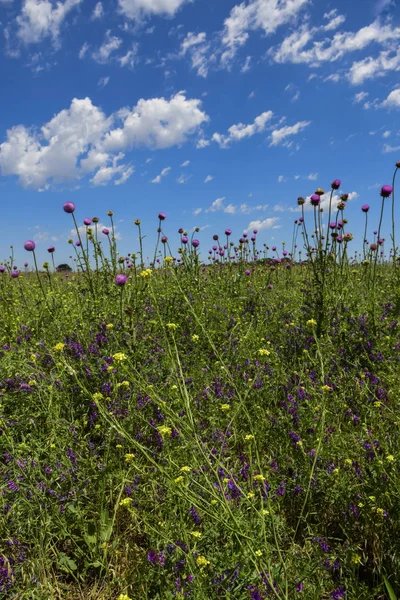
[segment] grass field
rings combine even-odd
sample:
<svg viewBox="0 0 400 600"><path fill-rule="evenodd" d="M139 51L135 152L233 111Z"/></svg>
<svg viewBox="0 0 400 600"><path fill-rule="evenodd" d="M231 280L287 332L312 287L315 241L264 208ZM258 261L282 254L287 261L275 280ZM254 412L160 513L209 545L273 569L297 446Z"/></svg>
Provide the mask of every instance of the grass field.
<svg viewBox="0 0 400 600"><path fill-rule="evenodd" d="M228 231L210 242L216 247L209 255L181 230L179 254L164 237L168 222L161 213L154 265L144 264L140 221L132 225L139 241L136 255L120 258L113 233L112 214L108 234L97 231L96 223L89 223L75 248L76 260L73 272L55 271L51 264L13 276L12 258L0 274L1 309L0 478L0 598L41 600L214 599L395 599L400 592L400 457L399 453L400 325L400 265L378 233L356 258L351 251L352 235L338 225L344 211L332 204L333 236L322 236L321 214L315 197L314 210L296 221L292 242L274 249L258 245L256 232L237 240ZM389 195L381 203L388 210L392 200ZM63 209L76 218L71 204Z"/></svg>

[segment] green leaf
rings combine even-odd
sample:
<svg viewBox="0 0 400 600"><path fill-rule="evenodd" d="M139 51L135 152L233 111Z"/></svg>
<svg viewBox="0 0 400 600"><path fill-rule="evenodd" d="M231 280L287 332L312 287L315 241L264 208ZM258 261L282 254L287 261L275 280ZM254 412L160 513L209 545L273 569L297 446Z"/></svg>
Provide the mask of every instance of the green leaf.
<svg viewBox="0 0 400 600"><path fill-rule="evenodd" d="M383 578L390 600L398 600L396 595L391 585L386 577L384 576Z"/></svg>

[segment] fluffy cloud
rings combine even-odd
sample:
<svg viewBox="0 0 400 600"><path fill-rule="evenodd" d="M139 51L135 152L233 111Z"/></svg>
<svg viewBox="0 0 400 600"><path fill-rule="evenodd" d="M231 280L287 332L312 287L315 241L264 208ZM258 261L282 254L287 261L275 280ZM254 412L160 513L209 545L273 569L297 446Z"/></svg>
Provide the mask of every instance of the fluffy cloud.
<svg viewBox="0 0 400 600"><path fill-rule="evenodd" d="M161 173L152 180L152 183L160 183L162 178L166 177L169 173L171 169L171 167L165 167L161 172Z"/></svg>
<svg viewBox="0 0 400 600"><path fill-rule="evenodd" d="M196 34L189 32L181 44L180 56L190 55L191 59L192 68L196 70L198 75L203 77L207 77L208 71L211 63L215 60L214 56L210 56L210 45L206 38L206 33L203 32Z"/></svg>
<svg viewBox="0 0 400 600"><path fill-rule="evenodd" d="M172 17L188 0L119 0L119 6L122 13L130 19L141 20L145 17L153 14L156 15L163 15Z"/></svg>
<svg viewBox="0 0 400 600"><path fill-rule="evenodd" d="M91 19L92 18L93 20L97 19L101 19L104 15L104 9L102 3L103 2L97 2L93 11Z"/></svg>
<svg viewBox="0 0 400 600"><path fill-rule="evenodd" d="M209 175L207 175L204 181L204 183L207 183L213 180L213 176Z"/></svg>
<svg viewBox="0 0 400 600"><path fill-rule="evenodd" d="M387 72L400 70L400 50L397 50L396 54L391 51L382 51L376 58L368 57L360 61L353 63L347 75L350 82L354 85L360 85L366 80L386 75Z"/></svg>
<svg viewBox="0 0 400 600"><path fill-rule="evenodd" d="M286 138L296 135L302 131L312 123L308 121L301 121L292 126L286 126L273 130L270 137L270 146L274 146L281 145L289 147L293 142L287 140Z"/></svg>
<svg viewBox="0 0 400 600"><path fill-rule="evenodd" d="M144 147L155 149L163 149L183 144L208 117L200 108L201 100L187 99L181 91L170 99L158 98L146 100L142 99L132 108L124 108L107 117L89 98L73 100L69 108L61 111L37 131L18 124L7 131L7 138L0 146L0 171L3 176L16 175L23 186L42 189L58 183L75 181L92 174L91 182L95 185L103 184L112 180L116 184L124 182L133 172L131 164L121 164L125 152L133 148Z"/></svg>
<svg viewBox="0 0 400 600"><path fill-rule="evenodd" d="M219 212L221 211L227 214L249 214L256 211L261 211L265 210L268 206L267 204L265 205L250 206L243 202L240 206L230 204L226 206L224 203L226 197L222 197L216 199L212 204L205 212Z"/></svg>
<svg viewBox="0 0 400 600"><path fill-rule="evenodd" d="M107 64L110 60L111 54L118 50L122 43L122 39L111 35L110 29L106 33L105 38L103 43L98 50L92 53L92 58L97 62L101 64Z"/></svg>
<svg viewBox="0 0 400 600"><path fill-rule="evenodd" d="M339 60L348 53L362 50L372 43L383 44L400 39L400 27L393 27L389 24L382 24L378 19L369 25L355 32L338 32L330 39L325 37L321 40L315 41L316 34L324 31L324 27L310 27L307 23L284 39L280 46L269 51L275 62L282 63L288 62L297 64L302 63L317 66L325 62L333 62Z"/></svg>
<svg viewBox="0 0 400 600"><path fill-rule="evenodd" d="M383 148L383 152L385 153L398 152L400 151L400 145L398 146L392 146L388 144L384 144Z"/></svg>
<svg viewBox="0 0 400 600"><path fill-rule="evenodd" d="M276 224L279 220L278 216L273 218L267 218L264 220L257 220L250 222L247 229L249 230L256 229L259 231L267 229L276 228Z"/></svg>
<svg viewBox="0 0 400 600"><path fill-rule="evenodd" d="M18 37L27 44L38 43L47 37L51 37L56 45L59 35L61 26L68 13L75 7L81 3L81 0L71 0L59 1L55 4L48 0L24 0L20 15L16 19L18 27Z"/></svg>
<svg viewBox="0 0 400 600"><path fill-rule="evenodd" d="M395 108L400 107L400 88L393 90L384 101L383 101L381 106L385 108Z"/></svg>
<svg viewBox="0 0 400 600"><path fill-rule="evenodd" d="M228 63L235 55L238 49L246 43L248 39L250 31L261 30L267 35L273 34L280 26L288 23L294 21L301 9L310 3L310 0L252 0L236 5L231 11L229 16L224 23L224 29L222 33L222 44L225 49L222 55L221 60L223 64Z"/></svg>
<svg viewBox="0 0 400 600"><path fill-rule="evenodd" d="M228 130L228 135L218 134L220 133L214 133L212 137L213 141L217 142L220 146L224 148L228 147L230 143L240 141L245 138L250 137L257 133L262 133L265 129L267 124L271 119L273 115L272 111L267 111L256 117L253 123L247 125L240 123L231 126Z"/></svg>

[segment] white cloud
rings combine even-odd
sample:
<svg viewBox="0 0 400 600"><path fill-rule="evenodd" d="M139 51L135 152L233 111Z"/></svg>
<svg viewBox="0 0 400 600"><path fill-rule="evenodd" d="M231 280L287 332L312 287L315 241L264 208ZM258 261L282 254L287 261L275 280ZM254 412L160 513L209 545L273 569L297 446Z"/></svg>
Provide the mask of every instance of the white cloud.
<svg viewBox="0 0 400 600"><path fill-rule="evenodd" d="M105 39L103 43L98 50L92 53L92 56L95 61L101 64L106 64L110 59L111 54L118 50L122 43L122 39L115 36L112 36L110 30L106 31Z"/></svg>
<svg viewBox="0 0 400 600"><path fill-rule="evenodd" d="M307 177L308 180L315 181L318 179L318 173L310 173Z"/></svg>
<svg viewBox="0 0 400 600"><path fill-rule="evenodd" d="M393 27L389 24L382 24L378 19L369 25L355 32L338 32L331 38L325 38L316 42L315 38L317 33L323 31L324 27L310 27L307 23L284 39L280 46L269 51L276 63L284 63L289 62L297 64L303 63L318 67L321 63L337 61L348 53L362 50L372 43L383 44L400 39L400 28Z"/></svg>
<svg viewBox="0 0 400 600"><path fill-rule="evenodd" d="M202 212L202 208L198 208L193 211L193 215L196 216Z"/></svg>
<svg viewBox="0 0 400 600"><path fill-rule="evenodd" d="M213 180L213 176L209 175L208 174L204 181L204 183L207 183Z"/></svg>
<svg viewBox="0 0 400 600"><path fill-rule="evenodd" d="M391 133L391 131L389 130L387 130L383 132L382 137L386 139L389 137L390 137Z"/></svg>
<svg viewBox="0 0 400 600"><path fill-rule="evenodd" d="M273 211L276 212L285 212L285 208L281 205L277 204L275 206L274 204Z"/></svg>
<svg viewBox="0 0 400 600"><path fill-rule="evenodd" d="M82 59L84 58L89 48L89 45L86 41L82 46L79 53L79 58Z"/></svg>
<svg viewBox="0 0 400 600"><path fill-rule="evenodd" d="M142 99L131 109L126 107L107 117L89 98L73 100L69 108L61 111L37 131L19 124L8 130L6 140L0 144L0 171L3 176L16 175L23 186L39 189L46 189L52 184L75 181L91 174L94 183L101 181L110 173L114 176L120 174L120 180L113 179L114 183L122 183L127 173L132 173L130 165L117 164L123 157L123 153L135 147L144 147L156 149L163 149L182 144L209 117L200 110L200 100L194 99L188 100L181 91L169 100L162 98ZM97 177L97 171L101 171Z"/></svg>
<svg viewBox="0 0 400 600"><path fill-rule="evenodd" d="M217 142L220 146L224 148L228 147L230 143L238 141L248 137L252 137L254 134L263 132L265 130L267 122L271 119L273 115L272 111L268 111L257 116L252 124L247 125L240 123L233 125L228 129L228 135L218 134L220 133L213 133L212 140Z"/></svg>
<svg viewBox="0 0 400 600"><path fill-rule="evenodd" d="M121 154L113 158L111 166L101 166L95 174L90 180L93 185L98 186L103 186L107 184L113 179L115 185L119 185L123 183L133 174L134 170L133 166L121 165L117 165L118 161L124 159L124 154ZM119 175L118 179L115 179L117 175Z"/></svg>
<svg viewBox="0 0 400 600"><path fill-rule="evenodd" d="M184 161L181 165L181 167L186 167L190 164L190 160L188 160Z"/></svg>
<svg viewBox="0 0 400 600"><path fill-rule="evenodd" d="M123 67L127 66L131 69L135 67L138 50L138 44L133 42L132 47L126 54L118 58L118 61L121 67Z"/></svg>
<svg viewBox="0 0 400 600"><path fill-rule="evenodd" d="M376 58L368 57L360 61L353 63L347 76L350 81L353 85L360 85L366 80L384 76L387 72L400 70L400 49L395 53L388 51L382 51Z"/></svg>
<svg viewBox="0 0 400 600"><path fill-rule="evenodd" d="M110 77L108 76L104 76L106 77L101 77L98 82L98 87L103 88L107 86L110 80Z"/></svg>
<svg viewBox="0 0 400 600"><path fill-rule="evenodd" d="M55 4L48 0L24 0L21 12L16 19L18 30L17 34L20 39L27 44L38 43L47 37L51 37L54 44L57 44L61 26L65 18L72 9L80 4L81 0L71 0L59 1Z"/></svg>
<svg viewBox="0 0 400 600"><path fill-rule="evenodd" d="M189 176L182 174L178 177L177 182L179 184L185 184L190 178L190 174Z"/></svg>
<svg viewBox="0 0 400 600"><path fill-rule="evenodd" d="M363 91L362 91L354 95L354 102L356 103L360 103L365 99L367 98L369 94L367 92Z"/></svg>
<svg viewBox="0 0 400 600"><path fill-rule="evenodd" d="M104 9L102 3L103 2L97 2L97 3L93 11L91 19L92 18L93 20L97 19L101 19L104 15Z"/></svg>
<svg viewBox="0 0 400 600"><path fill-rule="evenodd" d="M329 12L324 14L324 19L328 20L327 24L322 27L326 31L330 31L336 29L342 24L344 23L346 19L343 15L338 15L337 13L337 9L334 9Z"/></svg>
<svg viewBox="0 0 400 600"><path fill-rule="evenodd" d="M300 96L300 92L298 88L292 83L290 83L286 86L285 91L293 95L291 101L294 102L298 100Z"/></svg>
<svg viewBox="0 0 400 600"><path fill-rule="evenodd" d="M232 204L224 205L225 197L221 197L216 199L212 204L205 212L217 212L221 211L227 214L249 214L255 211L261 211L266 210L269 204L254 206L250 206L244 203L238 206Z"/></svg>
<svg viewBox="0 0 400 600"><path fill-rule="evenodd" d="M250 70L250 66L252 58L251 56L247 56L244 64L241 69L241 72L245 73L246 72Z"/></svg>
<svg viewBox="0 0 400 600"><path fill-rule="evenodd" d="M381 106L385 108L393 108L400 107L400 88L393 90L384 101L383 101Z"/></svg>
<svg viewBox="0 0 400 600"><path fill-rule="evenodd" d="M216 212L224 209L223 203L225 199L225 197L220 197L222 198L217 198L212 204L206 211L207 212Z"/></svg>
<svg viewBox="0 0 400 600"><path fill-rule="evenodd" d="M190 31L182 42L180 52L180 56L185 56L189 54L191 58L192 68L196 70L198 75L203 77L207 77L210 64L215 60L214 57L210 56L210 45L207 41L205 32L198 33L198 35Z"/></svg>
<svg viewBox="0 0 400 600"><path fill-rule="evenodd" d="M278 178L278 182L281 183L285 182L286 180L286 179L283 175L279 175Z"/></svg>
<svg viewBox="0 0 400 600"><path fill-rule="evenodd" d="M388 144L384 144L383 148L383 152L385 153L398 152L400 151L400 145L398 146L392 146Z"/></svg>
<svg viewBox="0 0 400 600"><path fill-rule="evenodd" d="M126 17L140 21L145 17L153 14L156 15L163 15L171 17L189 0L119 0L119 6L121 11Z"/></svg>
<svg viewBox="0 0 400 600"><path fill-rule="evenodd" d="M280 26L294 21L298 14L309 2L309 0L251 0L247 3L243 2L233 7L228 18L224 21L224 29L222 33L222 44L225 49L222 55L221 60L224 65L230 62L235 55L238 49L246 43L249 36L249 32L261 29L267 35L273 34Z"/></svg>
<svg viewBox="0 0 400 600"><path fill-rule="evenodd" d="M329 209L329 206L331 194L329 193L325 193L319 198L321 199L319 207L326 211ZM304 206L305 210L309 211L315 209L311 204L309 195L306 198L306 202ZM332 209L335 209L340 199L339 195L335 194L332 198ZM348 194L348 198L347 202L351 201L358 198L358 193L354 191ZM296 212L300 207L295 207L297 208L290 212Z"/></svg>
<svg viewBox="0 0 400 600"><path fill-rule="evenodd" d="M152 180L152 183L160 183L162 178L167 176L169 173L171 169L171 167L165 167L161 172L161 173Z"/></svg>
<svg viewBox="0 0 400 600"><path fill-rule="evenodd" d="M281 128L272 131L270 138L271 138L270 146L282 145L286 146L290 146L291 142L286 141L286 138L291 136L296 135L302 131L312 123L308 121L301 121L292 126L285 126Z"/></svg>
<svg viewBox="0 0 400 600"><path fill-rule="evenodd" d="M258 229L258 231L260 231L266 229L276 228L275 224L279 221L279 220L278 216L273 218L268 218L264 220L257 220L250 222L247 229L251 230L254 229Z"/></svg>

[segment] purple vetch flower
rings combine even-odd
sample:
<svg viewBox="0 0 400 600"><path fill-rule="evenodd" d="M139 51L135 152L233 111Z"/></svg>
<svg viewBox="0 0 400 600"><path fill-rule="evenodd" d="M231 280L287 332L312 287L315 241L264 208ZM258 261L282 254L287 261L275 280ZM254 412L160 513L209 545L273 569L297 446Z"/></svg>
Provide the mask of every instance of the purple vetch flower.
<svg viewBox="0 0 400 600"><path fill-rule="evenodd" d="M122 287L127 283L127 276L124 274L118 274L115 278L115 283L117 286Z"/></svg>
<svg viewBox="0 0 400 600"><path fill-rule="evenodd" d="M200 244L200 241L196 239L193 239L192 241L192 245L194 248L198 248Z"/></svg>
<svg viewBox="0 0 400 600"><path fill-rule="evenodd" d="M335 179L331 184L331 188L334 190L338 190L339 189L341 185L341 181L339 179Z"/></svg>
<svg viewBox="0 0 400 600"><path fill-rule="evenodd" d="M71 214L75 211L75 207L74 203L70 202L66 202L63 206L63 210L67 213Z"/></svg>
<svg viewBox="0 0 400 600"><path fill-rule="evenodd" d="M102 232L104 235L109 235L110 231L108 230L110 229L104 228L103 227Z"/></svg>
<svg viewBox="0 0 400 600"><path fill-rule="evenodd" d="M319 205L320 203L320 196L318 194L314 194L310 196L311 205L315 207Z"/></svg>
<svg viewBox="0 0 400 600"><path fill-rule="evenodd" d="M340 586L330 594L330 598L331 598L334 600L339 600L345 597L345 587L342 585Z"/></svg>
<svg viewBox="0 0 400 600"><path fill-rule="evenodd" d="M193 520L195 524L199 526L201 524L202 520L200 516L196 510L196 508L192 506L190 510L189 509L189 513Z"/></svg>
<svg viewBox="0 0 400 600"><path fill-rule="evenodd" d="M50 253L53 253L55 251L55 247L53 246L50 247L46 250Z"/></svg>
<svg viewBox="0 0 400 600"><path fill-rule="evenodd" d="M36 245L34 241L30 240L27 240L24 244L24 246L25 250L30 251L30 252L35 250Z"/></svg>
<svg viewBox="0 0 400 600"><path fill-rule="evenodd" d="M89 218L85 218L83 222L84 222L85 226L88 226L92 224L92 220Z"/></svg>
<svg viewBox="0 0 400 600"><path fill-rule="evenodd" d="M363 204L361 208L364 213L368 213L368 212L370 208L371 207L367 204Z"/></svg>
<svg viewBox="0 0 400 600"><path fill-rule="evenodd" d="M389 185L385 185L381 187L380 195L384 198L388 198L392 193L392 187Z"/></svg>
<svg viewBox="0 0 400 600"><path fill-rule="evenodd" d="M161 211L158 215L159 220L162 221L166 219L166 214L162 212Z"/></svg>

